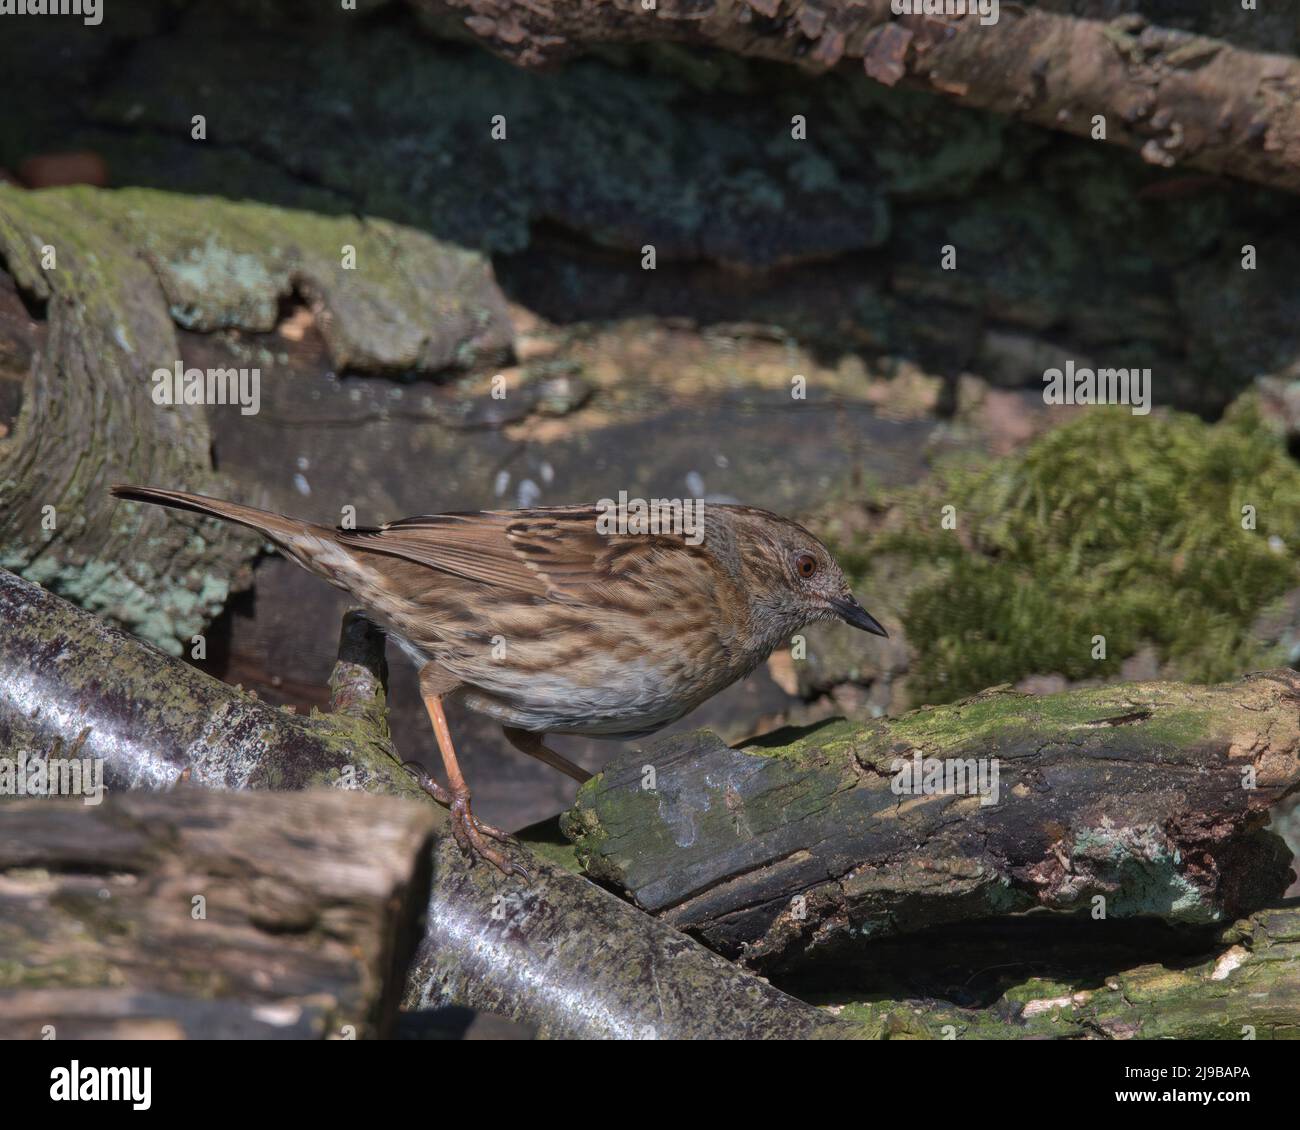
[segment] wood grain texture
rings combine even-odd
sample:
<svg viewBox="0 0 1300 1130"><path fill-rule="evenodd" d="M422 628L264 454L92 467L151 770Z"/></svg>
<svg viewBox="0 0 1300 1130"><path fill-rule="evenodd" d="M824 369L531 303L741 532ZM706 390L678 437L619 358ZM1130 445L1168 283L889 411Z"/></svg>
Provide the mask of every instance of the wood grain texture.
<svg viewBox="0 0 1300 1130"><path fill-rule="evenodd" d="M163 1038L358 1038L391 1035L404 972L414 947L428 891L435 820L427 807L390 798L327 790L278 794L181 788L165 794L124 794L90 806L77 799L27 799L5 804L0 838L0 1036L38 1040L49 1025L59 1039L99 1036Z"/></svg>

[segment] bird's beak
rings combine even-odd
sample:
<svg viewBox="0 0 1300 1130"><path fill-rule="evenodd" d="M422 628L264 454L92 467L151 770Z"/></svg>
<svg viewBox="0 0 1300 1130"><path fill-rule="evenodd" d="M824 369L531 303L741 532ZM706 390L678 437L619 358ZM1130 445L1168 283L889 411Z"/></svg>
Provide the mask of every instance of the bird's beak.
<svg viewBox="0 0 1300 1130"><path fill-rule="evenodd" d="M829 603L838 616L848 624L852 626L882 637L888 638L888 634L884 627L859 604L855 597L848 595L843 597L833 598Z"/></svg>

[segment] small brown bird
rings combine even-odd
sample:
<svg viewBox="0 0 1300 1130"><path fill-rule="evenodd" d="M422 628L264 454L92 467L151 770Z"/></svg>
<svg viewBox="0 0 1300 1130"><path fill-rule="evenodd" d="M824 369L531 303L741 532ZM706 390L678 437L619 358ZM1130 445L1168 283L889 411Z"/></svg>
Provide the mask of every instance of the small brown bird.
<svg viewBox="0 0 1300 1130"><path fill-rule="evenodd" d="M543 744L548 732L628 739L651 733L679 718L755 668L805 624L836 618L883 637L887 632L856 600L827 548L801 525L766 511L737 505L705 505L698 530L675 533L606 533L629 528L626 504L612 517L607 507L581 506L425 515L370 528L331 528L216 499L177 491L118 485L111 490L118 498L164 505L233 521L259 531L299 564L357 598L372 618L417 664L422 695L448 776L447 790L423 775L421 785L452 812L456 840L508 873L522 870L486 841L510 837L475 818L447 725L443 700L458 693L468 706L499 721L513 746L582 782L591 775Z"/></svg>

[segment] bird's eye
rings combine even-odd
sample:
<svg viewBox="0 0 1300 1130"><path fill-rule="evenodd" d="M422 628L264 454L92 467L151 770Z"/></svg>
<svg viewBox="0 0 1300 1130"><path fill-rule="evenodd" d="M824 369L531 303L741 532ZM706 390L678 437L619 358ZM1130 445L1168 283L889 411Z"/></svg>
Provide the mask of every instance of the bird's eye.
<svg viewBox="0 0 1300 1130"><path fill-rule="evenodd" d="M796 571L801 578L808 579L812 577L817 571L817 561L811 554L801 554L794 561Z"/></svg>

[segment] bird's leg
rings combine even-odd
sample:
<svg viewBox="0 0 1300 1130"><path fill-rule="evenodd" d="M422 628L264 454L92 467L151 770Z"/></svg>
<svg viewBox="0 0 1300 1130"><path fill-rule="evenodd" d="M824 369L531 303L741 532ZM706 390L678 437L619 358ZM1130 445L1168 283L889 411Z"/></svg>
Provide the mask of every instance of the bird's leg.
<svg viewBox="0 0 1300 1130"><path fill-rule="evenodd" d="M504 735L515 748L566 774L580 783L591 779L592 774L546 746L541 735L507 726L503 728Z"/></svg>
<svg viewBox="0 0 1300 1130"><path fill-rule="evenodd" d="M528 873L488 843L486 837L505 842L512 842L510 835L475 818L471 809L471 794L460 769L453 745L442 701L446 687L438 685L439 673L429 665L420 671L421 693L433 728L450 787L444 790L430 779L420 778L421 786L438 800L449 805L452 821L452 832L462 850L475 853L493 864L506 875L516 873L528 880Z"/></svg>

